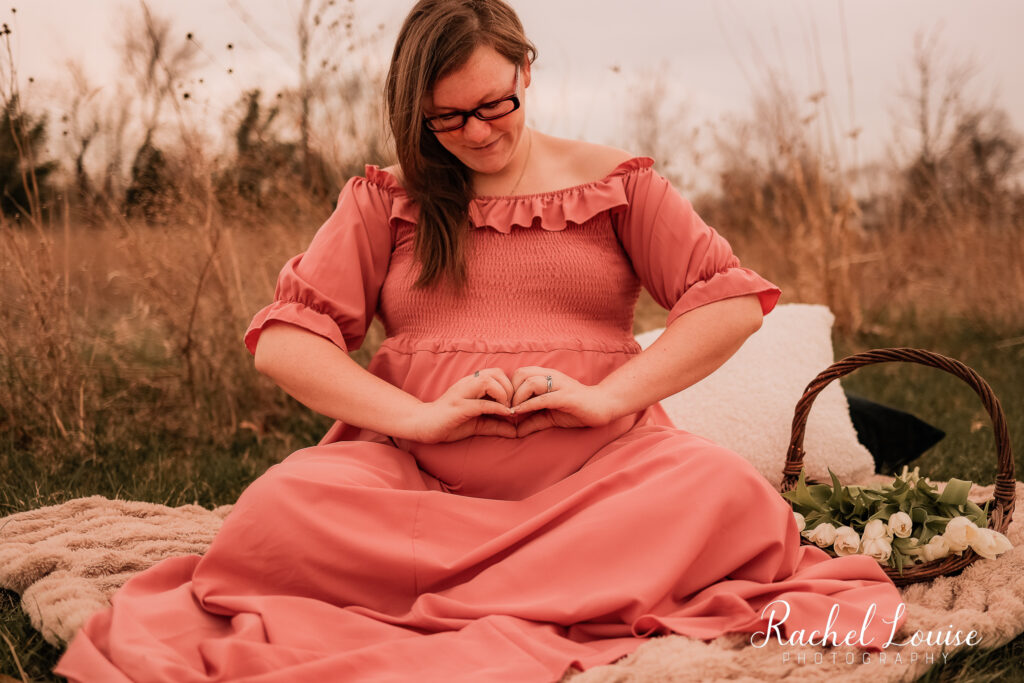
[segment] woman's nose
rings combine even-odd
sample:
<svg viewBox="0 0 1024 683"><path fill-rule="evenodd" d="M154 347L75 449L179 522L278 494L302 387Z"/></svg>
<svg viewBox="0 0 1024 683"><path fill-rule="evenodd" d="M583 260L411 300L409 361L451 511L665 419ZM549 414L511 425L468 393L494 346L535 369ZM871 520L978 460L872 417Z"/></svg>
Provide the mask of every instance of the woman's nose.
<svg viewBox="0 0 1024 683"><path fill-rule="evenodd" d="M466 140L472 143L481 142L485 141L488 137L490 133L491 124L472 116L468 118L466 125L463 128L463 134Z"/></svg>

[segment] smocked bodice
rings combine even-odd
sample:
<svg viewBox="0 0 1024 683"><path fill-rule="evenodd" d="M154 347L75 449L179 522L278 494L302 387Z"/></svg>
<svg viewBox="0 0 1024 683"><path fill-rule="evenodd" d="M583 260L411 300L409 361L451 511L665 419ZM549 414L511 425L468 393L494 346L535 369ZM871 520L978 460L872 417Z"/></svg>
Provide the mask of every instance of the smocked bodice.
<svg viewBox="0 0 1024 683"><path fill-rule="evenodd" d="M466 234L467 287L460 293L447 285L416 289L412 287L420 269L414 255L415 207L401 199L405 197L392 176L371 166L366 177L399 195L393 214L394 248L381 290L378 310L392 344L435 347L439 344L490 348L521 347L525 343L553 347L568 345L574 348L633 348L632 319L641 284L616 234L611 211L625 204L621 182L609 179L549 193L511 197L486 197L473 200L470 206L471 229Z"/></svg>
<svg viewBox="0 0 1024 683"><path fill-rule="evenodd" d="M517 344L523 341L616 343L631 342L633 310L641 285L618 241L607 213L557 231L523 227L506 233L487 229L470 230L467 236L467 286L460 296L449 287L415 289L411 287L419 272L413 255L413 226L404 222L398 230L396 246L381 292L379 312L389 336L434 340L491 340Z"/></svg>

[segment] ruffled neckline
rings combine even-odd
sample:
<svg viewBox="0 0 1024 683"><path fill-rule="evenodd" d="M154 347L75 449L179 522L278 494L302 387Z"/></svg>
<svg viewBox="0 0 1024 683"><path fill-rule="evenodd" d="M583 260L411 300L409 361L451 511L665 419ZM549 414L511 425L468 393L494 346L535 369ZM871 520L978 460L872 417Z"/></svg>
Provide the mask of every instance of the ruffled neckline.
<svg viewBox="0 0 1024 683"><path fill-rule="evenodd" d="M550 231L562 230L571 223L582 224L602 212L628 205L623 179L627 175L653 167L654 159L644 156L637 156L622 162L603 178L574 186L534 194L481 196L471 200L469 205L470 223L473 228L489 227L499 232L509 233L514 225L523 228L537 226ZM392 217L414 224L418 221L419 209L394 175L374 165L365 165L365 176L368 181L388 191L393 196Z"/></svg>

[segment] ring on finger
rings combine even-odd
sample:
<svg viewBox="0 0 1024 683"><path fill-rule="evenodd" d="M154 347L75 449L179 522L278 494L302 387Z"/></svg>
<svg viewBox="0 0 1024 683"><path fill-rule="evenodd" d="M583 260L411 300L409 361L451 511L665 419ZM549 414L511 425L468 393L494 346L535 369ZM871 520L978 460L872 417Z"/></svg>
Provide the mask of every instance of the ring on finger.
<svg viewBox="0 0 1024 683"><path fill-rule="evenodd" d="M476 370L473 376L475 377L479 377L480 375L480 371L478 370Z"/></svg>
<svg viewBox="0 0 1024 683"><path fill-rule="evenodd" d="M551 375L547 375L545 376L546 382L546 392L550 392L552 389L552 377Z"/></svg>

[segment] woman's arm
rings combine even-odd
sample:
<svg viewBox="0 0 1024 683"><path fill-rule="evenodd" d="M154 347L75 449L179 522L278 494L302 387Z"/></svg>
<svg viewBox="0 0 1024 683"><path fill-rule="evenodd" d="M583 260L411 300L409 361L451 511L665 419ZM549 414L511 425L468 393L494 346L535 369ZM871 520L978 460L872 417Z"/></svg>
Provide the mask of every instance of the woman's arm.
<svg viewBox="0 0 1024 683"><path fill-rule="evenodd" d="M727 240L705 223L665 178L651 169L651 159L640 159L622 178L628 206L612 216L616 234L640 281L657 303L669 310L665 332L653 345L594 385L585 385L553 368L527 367L518 369L511 377L515 391L511 405L516 414L534 413L518 423L520 436L550 425L562 427L596 426L638 411L701 380L726 361L759 326L761 318L774 307L782 290L739 262Z"/></svg>
<svg viewBox="0 0 1024 683"><path fill-rule="evenodd" d="M723 364L740 348L746 339L760 328L763 317L757 294L722 299L687 311L674 320L649 347L612 372L596 386L613 419L641 410L696 383L709 375Z"/></svg>
<svg viewBox="0 0 1024 683"><path fill-rule="evenodd" d="M701 219L690 202L681 196L668 181L649 166L623 177L629 206L614 222L617 234L644 287L659 304L669 310L665 332L648 348L595 385L603 399L613 406L612 416L628 415L682 390L709 375L738 350L748 336L759 328L762 319L775 305L782 291L752 270L743 267L726 239Z"/></svg>
<svg viewBox="0 0 1024 683"><path fill-rule="evenodd" d="M397 434L421 401L391 384L369 373L332 342L295 325L277 322L266 327L259 337L254 357L255 369L270 378L287 393L314 411L346 423L402 438L411 438L406 434Z"/></svg>
<svg viewBox="0 0 1024 683"><path fill-rule="evenodd" d="M758 294L730 297L699 306L679 314L653 344L632 358L595 385L585 385L555 369L532 366L520 368L512 375L513 395L512 404L514 413L523 417L516 429L519 437L550 426L567 427L599 426L643 409L664 398L680 391L709 375L737 351L746 339L760 327L763 315ZM553 380L553 390L548 393L545 378L549 374Z"/></svg>
<svg viewBox="0 0 1024 683"><path fill-rule="evenodd" d="M449 441L475 434L515 437L514 426L502 418L511 414L507 404L512 388L504 373L493 369L480 370L480 376L463 378L435 401L426 403L362 368L347 353L330 341L305 329L288 323L275 322L266 326L259 337L255 351L255 367L298 401L315 411L343 422L397 438L425 442ZM496 400L482 400L486 394Z"/></svg>

